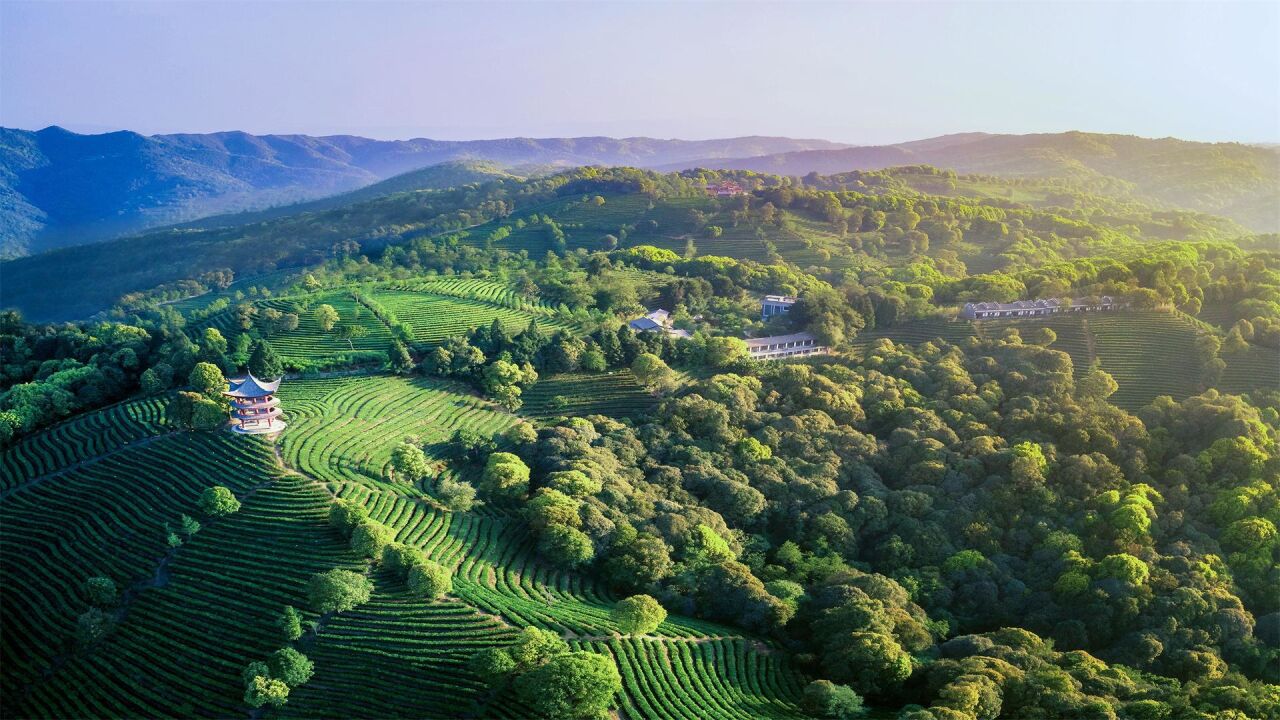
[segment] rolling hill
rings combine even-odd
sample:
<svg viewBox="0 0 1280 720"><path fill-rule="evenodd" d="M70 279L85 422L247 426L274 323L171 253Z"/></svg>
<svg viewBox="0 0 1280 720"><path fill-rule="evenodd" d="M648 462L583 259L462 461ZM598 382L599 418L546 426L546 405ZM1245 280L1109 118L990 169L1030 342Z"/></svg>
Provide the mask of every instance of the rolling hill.
<svg viewBox="0 0 1280 720"><path fill-rule="evenodd" d="M1170 138L1150 139L1131 136L1070 132L1057 134L999 135L967 133L893 145L795 151L729 160L706 157L693 165L710 168L747 170L795 176L877 169L894 166L924 164L970 174L984 174L1015 178L1063 178L1081 189L1134 198L1147 202L1222 215L1260 232L1280 231L1280 149L1233 143L1197 143ZM674 163L664 169L686 169L689 163Z"/></svg>
<svg viewBox="0 0 1280 720"><path fill-rule="evenodd" d="M0 128L0 257L14 257L71 245L94 242L154 227L191 221L207 216L286 205L348 191L430 165L459 160L483 160L505 165L546 164L565 166L597 164L651 166L704 157L723 158L845 146L820 140L756 137L695 141L607 137L454 141L423 139L385 141L353 136L255 135L239 132L145 136L126 131L84 136L55 126L36 131Z"/></svg>

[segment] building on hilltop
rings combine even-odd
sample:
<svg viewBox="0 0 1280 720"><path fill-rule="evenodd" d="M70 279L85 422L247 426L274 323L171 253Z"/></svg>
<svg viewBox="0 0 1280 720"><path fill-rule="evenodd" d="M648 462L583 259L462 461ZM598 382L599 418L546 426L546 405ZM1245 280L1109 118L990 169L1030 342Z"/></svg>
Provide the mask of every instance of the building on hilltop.
<svg viewBox="0 0 1280 720"><path fill-rule="evenodd" d="M275 393L280 385L280 379L269 382L259 380L250 373L244 377L229 379L229 389L222 394L231 400L233 425L231 429L235 432L246 434L268 434L280 432L286 427Z"/></svg>
<svg viewBox="0 0 1280 720"><path fill-rule="evenodd" d="M1032 300L1021 300L1010 303L987 302L967 303L961 308L960 317L971 320L993 318L1032 317L1088 312L1110 311L1127 307L1129 303L1107 296L1095 299L1089 298L1055 298Z"/></svg>
<svg viewBox="0 0 1280 720"><path fill-rule="evenodd" d="M716 182L704 185L704 189L708 195L715 197L720 197L746 195L747 191L741 184L733 180L723 180Z"/></svg>
<svg viewBox="0 0 1280 720"><path fill-rule="evenodd" d="M768 321L770 318L790 311L797 301L797 297L782 295L765 295L761 301L761 321Z"/></svg>
<svg viewBox="0 0 1280 720"><path fill-rule="evenodd" d="M801 357L820 354L825 354L830 350L827 346L819 344L817 340L812 334L804 332L787 335L774 336L746 339L749 357L754 360L771 360L795 357Z"/></svg>
<svg viewBox="0 0 1280 720"><path fill-rule="evenodd" d="M631 321L627 324L634 332L663 332L674 337L690 337L690 333L686 330L674 328L668 310L658 309L649 312L644 316Z"/></svg>

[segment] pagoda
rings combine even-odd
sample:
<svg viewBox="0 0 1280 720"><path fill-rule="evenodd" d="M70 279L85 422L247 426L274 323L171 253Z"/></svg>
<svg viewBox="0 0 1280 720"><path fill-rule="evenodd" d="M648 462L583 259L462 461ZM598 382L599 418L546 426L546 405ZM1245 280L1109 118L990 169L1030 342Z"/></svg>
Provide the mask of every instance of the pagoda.
<svg viewBox="0 0 1280 720"><path fill-rule="evenodd" d="M281 420L282 412L275 394L280 384L280 378L270 382L259 380L250 373L244 377L229 379L229 389L223 393L231 402L233 420L238 421L231 426L234 432L246 434L267 434L276 433L284 429L287 425Z"/></svg>

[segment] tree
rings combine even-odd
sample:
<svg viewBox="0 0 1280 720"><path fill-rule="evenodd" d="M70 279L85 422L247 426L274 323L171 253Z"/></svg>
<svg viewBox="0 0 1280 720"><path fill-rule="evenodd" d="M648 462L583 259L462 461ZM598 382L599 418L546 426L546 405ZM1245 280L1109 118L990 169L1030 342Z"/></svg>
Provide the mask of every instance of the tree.
<svg viewBox="0 0 1280 720"><path fill-rule="evenodd" d="M534 532L540 532L552 525L566 525L577 527L582 523L578 514L581 502L555 489L545 487L538 490L525 507L525 514Z"/></svg>
<svg viewBox="0 0 1280 720"><path fill-rule="evenodd" d="M470 658L467 664L469 670L478 676L488 685L496 688L506 681L515 669L516 664L507 648L499 648L493 647L479 651Z"/></svg>
<svg viewBox="0 0 1280 720"><path fill-rule="evenodd" d="M150 395L154 395L164 391L169 388L169 382L161 377L154 366L144 371L140 378L140 386L143 394Z"/></svg>
<svg viewBox="0 0 1280 720"><path fill-rule="evenodd" d="M552 564L571 569L580 567L590 562L594 555L594 547L589 536L577 529L566 525L551 525L539 535L538 549Z"/></svg>
<svg viewBox="0 0 1280 720"><path fill-rule="evenodd" d="M241 505L229 488L222 486L211 486L203 491L197 503L200 511L211 517L220 517L232 514L238 511Z"/></svg>
<svg viewBox="0 0 1280 720"><path fill-rule="evenodd" d="M468 512L477 505L475 488L471 483L457 480L447 476L442 478L437 485L435 495L451 512Z"/></svg>
<svg viewBox="0 0 1280 720"><path fill-rule="evenodd" d="M862 697L846 685L838 685L827 680L815 680L806 686L803 694L802 705L805 710L818 717L839 720L853 720L862 716L866 713Z"/></svg>
<svg viewBox="0 0 1280 720"><path fill-rule="evenodd" d="M250 373L256 377L264 379L273 379L284 375L284 368L282 362L269 343L265 340L260 340L255 344L253 352L249 359L247 366Z"/></svg>
<svg viewBox="0 0 1280 720"><path fill-rule="evenodd" d="M222 393L227 390L229 386L222 372L216 365L206 362L200 362L195 365L188 377L188 382L196 392L207 398L220 398Z"/></svg>
<svg viewBox="0 0 1280 720"><path fill-rule="evenodd" d="M496 360L484 368L481 380L483 390L501 405L509 410L514 411L521 407L521 387L535 382L538 376L531 365L520 366L505 360Z"/></svg>
<svg viewBox="0 0 1280 720"><path fill-rule="evenodd" d="M328 517L330 525L336 529L345 537L350 537L356 527L368 520L369 514L366 508L351 501L339 499L331 505Z"/></svg>
<svg viewBox="0 0 1280 720"><path fill-rule="evenodd" d="M299 639L303 634L301 622L302 618L301 614L292 606L285 606L276 623L284 640L290 642Z"/></svg>
<svg viewBox="0 0 1280 720"><path fill-rule="evenodd" d="M553 657L544 664L517 678L516 689L522 700L544 717L606 719L615 695L622 690L621 677L613 659L605 655L589 652L570 652Z"/></svg>
<svg viewBox="0 0 1280 720"><path fill-rule="evenodd" d="M114 581L109 578L99 576L89 578L85 584L85 593L90 603L95 606L105 607L115 604L117 597L117 587Z"/></svg>
<svg viewBox="0 0 1280 720"><path fill-rule="evenodd" d="M710 366L716 368L727 367L747 357L748 352L746 342L740 338L730 337L716 337L706 338L706 363Z"/></svg>
<svg viewBox="0 0 1280 720"><path fill-rule="evenodd" d="M307 594L312 608L321 613L340 612L352 609L368 601L372 591L372 582L362 574L336 568L332 570L314 575L308 583Z"/></svg>
<svg viewBox="0 0 1280 720"><path fill-rule="evenodd" d="M528 490L530 471L527 465L516 455L504 451L490 454L481 478L481 488L487 495L514 498L523 496Z"/></svg>
<svg viewBox="0 0 1280 720"><path fill-rule="evenodd" d="M441 597L452 590L451 574L447 568L435 562L425 561L414 565L409 571L407 582L412 591L433 600Z"/></svg>
<svg viewBox="0 0 1280 720"><path fill-rule="evenodd" d="M600 493L603 487L601 481L588 476L580 470L569 470L550 473L546 479L547 486L573 498L583 498Z"/></svg>
<svg viewBox="0 0 1280 720"><path fill-rule="evenodd" d="M393 469L396 475L411 483L419 480L428 475L431 469L425 454L421 448L409 442L403 442L393 451L391 461Z"/></svg>
<svg viewBox="0 0 1280 720"><path fill-rule="evenodd" d="M636 358L631 367L632 373L640 384L652 388L659 388L670 382L671 370L663 360L657 356L650 353L643 353Z"/></svg>
<svg viewBox="0 0 1280 720"><path fill-rule="evenodd" d="M849 681L866 694L881 694L903 682L911 675L912 667L911 657L899 644L893 636L881 633L857 631L850 633L829 652L825 659L825 667L832 677Z"/></svg>
<svg viewBox="0 0 1280 720"><path fill-rule="evenodd" d="M268 705L278 707L286 704L289 693L289 686L283 681L261 675L257 675L248 680L244 700L251 707L258 708Z"/></svg>
<svg viewBox="0 0 1280 720"><path fill-rule="evenodd" d="M313 313L313 317L323 332L328 332L332 330L340 318L338 313L332 305L326 304L321 304L314 309Z"/></svg>
<svg viewBox="0 0 1280 720"><path fill-rule="evenodd" d="M1058 335L1050 328L1041 326L1034 329L1030 334L1029 342L1042 347L1047 347L1056 341Z"/></svg>
<svg viewBox="0 0 1280 720"><path fill-rule="evenodd" d="M291 688L295 688L307 682L312 676L314 672L314 663L305 655L291 647L285 647L276 651L269 656L267 663L272 677L286 683Z"/></svg>
<svg viewBox="0 0 1280 720"><path fill-rule="evenodd" d="M1105 371L1095 362L1077 382L1077 388L1080 395L1084 397L1096 400L1103 400L1109 397L1118 390L1118 384L1110 374Z"/></svg>
<svg viewBox="0 0 1280 720"><path fill-rule="evenodd" d="M389 367L395 374L405 374L410 372L414 369L415 365L406 345L402 342L398 340L393 340L390 344L388 351L388 359Z"/></svg>
<svg viewBox="0 0 1280 720"><path fill-rule="evenodd" d="M651 596L642 594L629 597L617 602L611 612L612 619L617 622L621 631L626 634L647 634L655 630L666 619L667 611Z"/></svg>
<svg viewBox="0 0 1280 720"><path fill-rule="evenodd" d="M98 607L93 607L77 617L76 634L76 642L82 648L87 648L95 644L110 633L114 625L113 619Z"/></svg>
<svg viewBox="0 0 1280 720"><path fill-rule="evenodd" d="M349 323L343 323L337 327L337 334L339 338L347 341L351 350L354 351L354 344L353 340L365 337L369 331L362 325L351 322Z"/></svg>
<svg viewBox="0 0 1280 720"><path fill-rule="evenodd" d="M370 520L366 520L358 525L352 532L350 540L350 546L352 550L363 557L376 560L382 557L383 549L393 540L393 532L383 524Z"/></svg>

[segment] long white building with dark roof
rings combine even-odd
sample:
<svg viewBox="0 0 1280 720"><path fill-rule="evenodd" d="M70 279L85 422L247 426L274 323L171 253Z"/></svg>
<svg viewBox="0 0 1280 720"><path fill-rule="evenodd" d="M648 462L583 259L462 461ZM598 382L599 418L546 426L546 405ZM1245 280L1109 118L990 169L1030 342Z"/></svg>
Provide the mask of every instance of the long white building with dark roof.
<svg viewBox="0 0 1280 720"><path fill-rule="evenodd" d="M960 312L960 317L968 319L1031 317L1086 312L1109 311L1127 307L1127 303L1108 296L1103 296L1095 301L1088 299L1054 298L1033 300L1021 300L1010 303L987 302L965 303Z"/></svg>
<svg viewBox="0 0 1280 720"><path fill-rule="evenodd" d="M812 334L805 332L795 334L754 338L747 338L746 342L750 358L756 360L770 360L794 357L800 357L819 354L825 354L830 350L827 346L819 344L817 340Z"/></svg>

